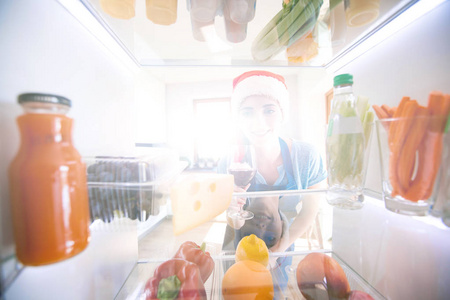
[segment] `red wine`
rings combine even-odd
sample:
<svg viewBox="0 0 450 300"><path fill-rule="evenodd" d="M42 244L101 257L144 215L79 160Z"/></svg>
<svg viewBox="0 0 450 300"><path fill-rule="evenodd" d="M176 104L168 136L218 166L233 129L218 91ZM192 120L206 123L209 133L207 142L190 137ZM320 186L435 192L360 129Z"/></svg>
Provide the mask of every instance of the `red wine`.
<svg viewBox="0 0 450 300"><path fill-rule="evenodd" d="M249 183L256 173L256 170L252 169L228 169L228 173L234 175L234 181L237 186L244 187Z"/></svg>

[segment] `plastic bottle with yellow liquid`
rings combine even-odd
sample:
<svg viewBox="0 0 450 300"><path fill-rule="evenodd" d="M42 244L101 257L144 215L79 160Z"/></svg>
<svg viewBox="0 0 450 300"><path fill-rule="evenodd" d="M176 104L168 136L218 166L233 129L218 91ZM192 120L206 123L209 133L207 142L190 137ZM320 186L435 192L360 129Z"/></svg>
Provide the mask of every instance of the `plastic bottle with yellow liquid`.
<svg viewBox="0 0 450 300"><path fill-rule="evenodd" d="M170 25L175 23L177 19L177 0L146 0L146 12L147 18L155 24L162 25Z"/></svg>
<svg viewBox="0 0 450 300"><path fill-rule="evenodd" d="M357 27L366 25L372 22L377 18L379 14L380 4L380 0L344 0L345 11L346 17L346 22L349 27Z"/></svg>
<svg viewBox="0 0 450 300"><path fill-rule="evenodd" d="M100 0L100 5L103 11L109 15L115 18L122 19L130 19L134 17L135 15L135 1L137 0Z"/></svg>

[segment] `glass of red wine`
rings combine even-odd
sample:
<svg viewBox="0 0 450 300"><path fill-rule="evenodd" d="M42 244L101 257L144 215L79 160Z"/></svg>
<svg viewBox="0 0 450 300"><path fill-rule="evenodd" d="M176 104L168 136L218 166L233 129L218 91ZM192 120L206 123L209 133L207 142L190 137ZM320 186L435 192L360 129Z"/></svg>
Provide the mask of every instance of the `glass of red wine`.
<svg viewBox="0 0 450 300"><path fill-rule="evenodd" d="M244 188L248 185L255 175L256 171L255 154L254 147L250 145L234 145L230 147L230 152L228 156L228 162L227 169L228 173L234 175L234 181L235 185L239 187ZM240 211L230 211L228 214L229 217L244 220L252 219L254 215L252 212L244 210L241 206Z"/></svg>

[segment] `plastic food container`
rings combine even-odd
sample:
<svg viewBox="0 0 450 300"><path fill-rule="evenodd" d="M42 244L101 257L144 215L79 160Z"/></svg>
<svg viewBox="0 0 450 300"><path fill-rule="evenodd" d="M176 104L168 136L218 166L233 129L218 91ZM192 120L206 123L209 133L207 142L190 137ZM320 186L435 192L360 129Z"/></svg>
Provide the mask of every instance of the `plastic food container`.
<svg viewBox="0 0 450 300"><path fill-rule="evenodd" d="M372 22L377 18L379 14L379 10L380 2L379 0L344 0L346 16L347 25L350 27L357 27L366 25Z"/></svg>
<svg viewBox="0 0 450 300"><path fill-rule="evenodd" d="M91 222L99 219L105 222L110 222L119 217L125 217L134 220L145 221L151 216L159 215L161 205L165 205L169 192L169 185L186 166L186 162L180 162L176 155L157 153L132 157L106 156L84 157L87 167L88 188Z"/></svg>
<svg viewBox="0 0 450 300"><path fill-rule="evenodd" d="M191 22L193 37L197 40L202 42L206 41L209 32L215 33L214 22L214 18L210 21L205 22L199 21L194 18L191 17Z"/></svg>
<svg viewBox="0 0 450 300"><path fill-rule="evenodd" d="M219 1L217 0L190 0L190 14L191 18L204 23L212 21L215 18L217 10L219 6Z"/></svg>
<svg viewBox="0 0 450 300"><path fill-rule="evenodd" d="M247 35L247 23L236 23L236 22L232 20L230 13L229 7L226 5L224 5L223 12L225 25L226 35L228 41L234 43L238 43L242 42L246 39Z"/></svg>
<svg viewBox="0 0 450 300"><path fill-rule="evenodd" d="M230 13L230 17L233 22L241 24L246 24L251 21L252 21L255 15L255 12L256 0L226 0L226 5L228 6Z"/></svg>

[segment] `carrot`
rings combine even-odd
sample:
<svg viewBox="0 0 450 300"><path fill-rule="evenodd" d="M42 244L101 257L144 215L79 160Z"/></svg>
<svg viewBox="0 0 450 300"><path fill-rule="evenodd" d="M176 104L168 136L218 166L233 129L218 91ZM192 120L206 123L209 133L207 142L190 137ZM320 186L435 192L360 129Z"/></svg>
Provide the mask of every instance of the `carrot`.
<svg viewBox="0 0 450 300"><path fill-rule="evenodd" d="M450 116L450 94L444 94L443 96L442 113L444 117L444 119L442 122L441 129L443 133L445 131L445 127L449 116Z"/></svg>
<svg viewBox="0 0 450 300"><path fill-rule="evenodd" d="M419 148L419 163L417 173L404 197L405 198L412 201L426 200L431 196L435 179L436 178L440 163L440 159L442 155L442 137L439 133L433 132L428 130Z"/></svg>
<svg viewBox="0 0 450 300"><path fill-rule="evenodd" d="M408 97L403 97L400 103L393 116L393 118L397 118L402 117L405 106L410 100L410 98ZM395 143L396 136L398 123L394 122L389 126L389 132L388 139L389 145L391 145L393 141Z"/></svg>
<svg viewBox="0 0 450 300"><path fill-rule="evenodd" d="M398 118L396 117L401 117L403 113L403 109L404 109L406 104L411 100L410 97L405 96L405 97L402 98L399 105L398 106L393 116L393 117Z"/></svg>
<svg viewBox="0 0 450 300"><path fill-rule="evenodd" d="M390 107L388 112L391 117L393 117L397 108L398 107Z"/></svg>
<svg viewBox="0 0 450 300"><path fill-rule="evenodd" d="M389 117L385 110L383 110L380 106L376 105L372 105L372 107L379 120L381 120L389 118ZM381 123L384 128L388 133L389 129L389 122L383 122Z"/></svg>
<svg viewBox="0 0 450 300"><path fill-rule="evenodd" d="M417 119L412 123L411 128L406 138L403 146L400 153L398 163L398 174L399 182L403 189L406 190L408 189L413 175L414 167L416 160L416 153L418 148L422 141L422 140L426 133L429 121L429 111L426 107L420 106L417 108L416 115Z"/></svg>
<svg viewBox="0 0 450 300"><path fill-rule="evenodd" d="M447 115L450 114L450 94L445 94L444 97L444 105L446 108Z"/></svg>
<svg viewBox="0 0 450 300"><path fill-rule="evenodd" d="M395 114L400 119L390 125L388 138L395 134L395 139L390 140L390 153L389 166L390 174L389 178L393 189L392 196L404 194L405 190L408 186L403 186L401 182L405 181L409 182L408 174L407 170L401 169L399 167L399 159L410 131L416 111L419 106L416 100L402 100L401 104ZM392 131L395 124L395 130L393 133ZM413 151L410 149L406 149L406 151ZM399 114L396 113L400 110ZM416 149L413 149L414 153Z"/></svg>
<svg viewBox="0 0 450 300"><path fill-rule="evenodd" d="M392 107L392 108L384 104L381 107L377 105L372 105L372 107L374 110L377 116L380 120L391 118L392 118L396 109L396 107ZM386 131L389 131L389 122L383 122L382 124Z"/></svg>
<svg viewBox="0 0 450 300"><path fill-rule="evenodd" d="M387 118L389 118L389 116L386 111L379 106L377 105L372 105L372 107L374 110L377 116L380 120Z"/></svg>
<svg viewBox="0 0 450 300"><path fill-rule="evenodd" d="M385 105L373 107L379 119L390 118L400 119L388 126L388 141L390 150L389 167L389 176L393 196L399 195L406 199L413 201L425 200L429 198L433 192L434 182L439 171L443 148L443 137L442 137L450 111L450 95L435 91L429 94L427 107L419 106L416 101L404 96L397 108ZM420 117L413 120L414 116Z"/></svg>
<svg viewBox="0 0 450 300"><path fill-rule="evenodd" d="M429 94L428 105L430 112L433 117L432 124L431 122L429 130L436 132L443 132L447 118L448 111L448 107L447 101L445 101L444 95L440 92L434 91Z"/></svg>
<svg viewBox="0 0 450 300"><path fill-rule="evenodd" d="M428 101L428 109L432 118L429 123L427 130L420 146L419 147L419 161L418 170L415 178L411 183L408 191L405 196L406 199L415 201L428 199L432 195L435 180L439 171L442 156L443 146L443 139L442 135L450 109L450 97L439 92L431 92Z"/></svg>
<svg viewBox="0 0 450 300"><path fill-rule="evenodd" d="M392 118L395 111L396 110L392 108L385 104L384 103L381 107L386 113L390 119L391 118Z"/></svg>

